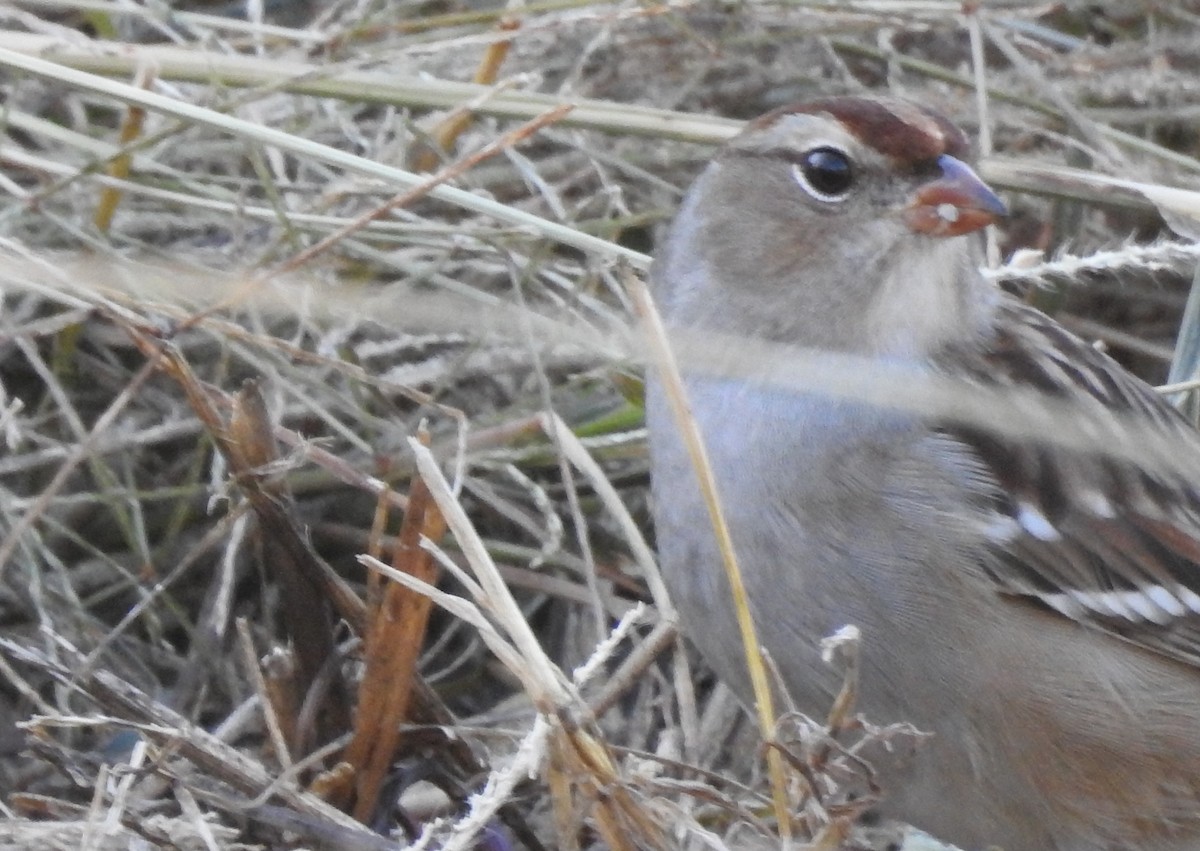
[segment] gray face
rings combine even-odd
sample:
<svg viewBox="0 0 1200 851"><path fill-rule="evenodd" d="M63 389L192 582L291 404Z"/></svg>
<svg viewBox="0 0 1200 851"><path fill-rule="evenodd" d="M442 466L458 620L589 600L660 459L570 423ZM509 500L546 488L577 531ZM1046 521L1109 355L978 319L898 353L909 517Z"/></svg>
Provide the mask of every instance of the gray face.
<svg viewBox="0 0 1200 851"><path fill-rule="evenodd" d="M873 101L851 102L872 104L875 112L859 109L875 118L868 131L893 130L883 145L868 145L855 133L861 129L825 112L784 112L754 122L725 148L694 184L655 262L656 291L669 323L805 346L850 351L892 351L895 339L913 339L919 345L943 340L951 326L972 321L964 314L963 281L974 281L975 250L970 240L936 235L914 228L912 213L914 201L942 179L949 151L962 152L962 137L907 103L890 104L886 109ZM994 199L966 166L953 159L973 184ZM899 144L909 144L909 156L901 156Z"/></svg>

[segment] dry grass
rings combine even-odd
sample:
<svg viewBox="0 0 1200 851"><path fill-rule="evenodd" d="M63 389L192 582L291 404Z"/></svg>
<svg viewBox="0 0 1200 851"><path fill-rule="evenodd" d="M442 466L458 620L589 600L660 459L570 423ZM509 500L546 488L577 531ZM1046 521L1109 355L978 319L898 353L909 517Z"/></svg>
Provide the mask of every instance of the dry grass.
<svg viewBox="0 0 1200 851"><path fill-rule="evenodd" d="M9 819L0 829L2 847L316 847L579 848L770 847L778 835L755 731L678 644L646 539L646 467L637 376L642 366L623 275L644 272L654 237L712 147L753 114L812 94L884 88L935 103L983 138L981 172L1007 193L1015 214L999 234L998 255L1020 261L994 271L1153 381L1193 379L1200 347L1188 335L1170 360L1196 263L1197 199L1200 171L1195 138L1200 115L1200 5L993 2L985 17L962 18L960 3L828 2L722 3L555 0L505 10L447 3L297 2L266 22L220 17L221 4L188 4L166 19L106 0L41 0L0 8L4 138L0 139L0 613L0 782ZM845 795L875 792L850 754L856 737L912 734L860 727L845 704L827 720L781 719L797 838L827 848L841 842L856 809ZM853 641L845 655L847 699L854 683Z"/></svg>

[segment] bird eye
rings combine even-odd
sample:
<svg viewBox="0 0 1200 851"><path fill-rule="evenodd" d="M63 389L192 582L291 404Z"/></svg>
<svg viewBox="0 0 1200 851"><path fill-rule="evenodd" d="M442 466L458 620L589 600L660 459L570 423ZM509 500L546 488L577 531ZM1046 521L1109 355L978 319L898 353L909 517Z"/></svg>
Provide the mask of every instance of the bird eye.
<svg viewBox="0 0 1200 851"><path fill-rule="evenodd" d="M849 157L843 152L831 147L822 147L806 152L799 163L793 164L792 169L796 180L807 191L819 200L833 202L844 200L854 181L854 176Z"/></svg>

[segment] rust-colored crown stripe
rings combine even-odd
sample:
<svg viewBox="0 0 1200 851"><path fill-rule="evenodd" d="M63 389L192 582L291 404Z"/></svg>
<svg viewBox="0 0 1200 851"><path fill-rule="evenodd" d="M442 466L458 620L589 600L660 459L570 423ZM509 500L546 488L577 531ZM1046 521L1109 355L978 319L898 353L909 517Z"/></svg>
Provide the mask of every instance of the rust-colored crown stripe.
<svg viewBox="0 0 1200 851"><path fill-rule="evenodd" d="M900 166L925 164L945 153L964 160L968 155L969 145L966 135L943 115L924 106L900 99L848 96L812 100L780 108L753 121L749 126L758 129L769 127L784 116L795 114L827 114L836 119L864 144L874 149Z"/></svg>

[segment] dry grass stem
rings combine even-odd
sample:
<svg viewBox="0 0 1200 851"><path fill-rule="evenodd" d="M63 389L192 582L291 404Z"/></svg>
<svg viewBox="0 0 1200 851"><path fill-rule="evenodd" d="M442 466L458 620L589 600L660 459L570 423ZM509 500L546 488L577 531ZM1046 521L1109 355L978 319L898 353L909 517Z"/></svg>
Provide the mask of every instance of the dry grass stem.
<svg viewBox="0 0 1200 851"><path fill-rule="evenodd" d="M853 828L856 814L882 790L863 749L919 734L857 717L853 653L834 659L847 684L831 714L815 721L784 708L753 721L692 653L656 570L641 379L662 337L643 340L626 276L645 276L655 246L691 178L745 120L795 99L840 92L891 92L938 105L980 142L980 175L1001 190L1014 215L995 229L992 281L1038 304L1162 389L1190 416L1197 415L1195 307L1200 184L1200 18L1188 4L915 2L544 0L524 3L294 2L132 4L110 0L20 0L0 7L0 506L0 845L19 848L256 847L580 849L779 848L781 827L809 848L888 846ZM1136 421L1068 412L1035 392L988 392L902 369L748 340L671 333L670 348L685 367L940 417L1200 476L1200 462Z"/></svg>

